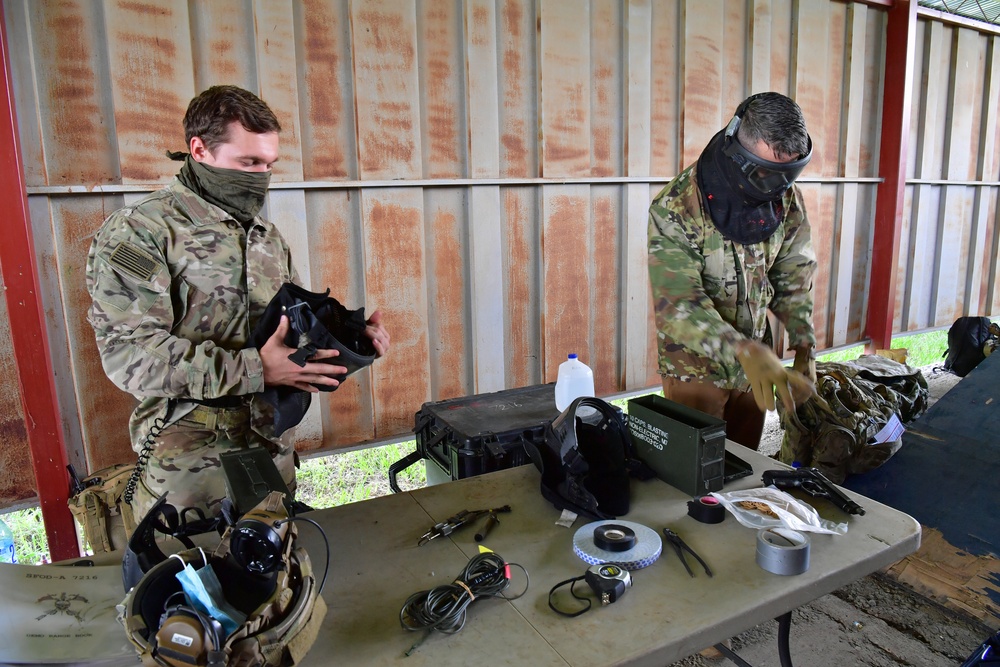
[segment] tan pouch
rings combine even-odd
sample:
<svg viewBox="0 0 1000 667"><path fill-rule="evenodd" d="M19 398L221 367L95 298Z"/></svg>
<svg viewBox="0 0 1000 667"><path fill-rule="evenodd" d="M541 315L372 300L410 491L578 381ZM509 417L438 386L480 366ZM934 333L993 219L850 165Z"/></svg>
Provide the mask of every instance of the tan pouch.
<svg viewBox="0 0 1000 667"><path fill-rule="evenodd" d="M130 505L124 502L122 496L134 468L133 464L118 464L93 473L82 480L83 489L69 498L68 503L69 508L82 529L85 544L96 554L125 549L128 540L136 528L136 522Z"/></svg>

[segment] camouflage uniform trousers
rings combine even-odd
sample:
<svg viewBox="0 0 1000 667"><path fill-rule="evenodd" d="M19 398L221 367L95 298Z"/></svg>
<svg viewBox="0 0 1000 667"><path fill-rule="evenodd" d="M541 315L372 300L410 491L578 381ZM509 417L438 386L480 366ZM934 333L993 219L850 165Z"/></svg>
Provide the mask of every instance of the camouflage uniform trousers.
<svg viewBox="0 0 1000 667"><path fill-rule="evenodd" d="M138 520L146 514L163 493L167 493L167 502L177 508L199 508L209 516L219 515L222 500L227 497L227 488L220 457L223 453L260 446L270 451L274 462L290 492L294 494L296 486L295 477L294 448L265 439L250 428L249 408L212 408L199 406L162 430L154 440L155 444L144 467L132 501L132 508Z"/></svg>

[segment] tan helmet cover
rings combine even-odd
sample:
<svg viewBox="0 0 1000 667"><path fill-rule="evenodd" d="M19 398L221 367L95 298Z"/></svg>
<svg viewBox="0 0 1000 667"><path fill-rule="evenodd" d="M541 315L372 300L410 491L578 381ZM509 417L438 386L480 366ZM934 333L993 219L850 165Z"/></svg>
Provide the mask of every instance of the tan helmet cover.
<svg viewBox="0 0 1000 667"><path fill-rule="evenodd" d="M224 642L225 665L232 667L287 667L300 662L314 642L326 611L326 604L319 595L319 587L307 551L296 545L297 531L293 523L288 523L284 539L281 568L273 575L274 589L266 599L249 610L229 600L248 617ZM119 610L119 619L144 665L168 667L183 664L158 653L155 638L167 598L182 587L175 575L188 563L197 566L206 559L203 550L196 548L182 551L151 568L129 592ZM232 525L225 533L218 547L207 559L223 581L229 580L222 573L239 567L229 554ZM255 508L284 512L283 503L274 503L273 495L280 501L282 494L274 492Z"/></svg>

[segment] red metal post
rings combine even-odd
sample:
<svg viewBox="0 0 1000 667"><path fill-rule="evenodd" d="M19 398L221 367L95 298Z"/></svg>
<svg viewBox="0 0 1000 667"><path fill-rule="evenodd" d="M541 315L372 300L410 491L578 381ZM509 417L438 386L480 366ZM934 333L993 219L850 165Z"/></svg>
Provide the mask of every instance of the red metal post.
<svg viewBox="0 0 1000 667"><path fill-rule="evenodd" d="M917 15L917 0L897 0L887 14L882 123L879 163L880 176L884 180L878 185L877 192L871 274L869 287L866 335L871 341L868 347L886 349L891 345L895 305L899 242L904 200L911 109Z"/></svg>
<svg viewBox="0 0 1000 667"><path fill-rule="evenodd" d="M54 561L79 556L75 526L67 505L68 494L67 457L62 432L34 253L20 150L6 30L2 6L0 6L0 50L3 60L3 81L0 87L0 208L5 213L4 238L0 245L0 264L5 285L13 348L16 357L21 396L36 483L51 556Z"/></svg>

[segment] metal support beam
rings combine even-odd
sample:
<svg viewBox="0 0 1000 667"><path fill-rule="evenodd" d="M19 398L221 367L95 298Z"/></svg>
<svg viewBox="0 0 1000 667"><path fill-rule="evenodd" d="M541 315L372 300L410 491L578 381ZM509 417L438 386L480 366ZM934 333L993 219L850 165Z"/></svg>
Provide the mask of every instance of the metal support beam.
<svg viewBox="0 0 1000 667"><path fill-rule="evenodd" d="M6 290L13 350L15 354L27 435L51 558L57 560L79 556L75 526L67 505L68 492L67 459L59 413L33 246L18 134L7 38L2 6L0 6L0 50L3 68L0 90L0 209L5 212L4 239L0 246L0 265Z"/></svg>
<svg viewBox="0 0 1000 667"><path fill-rule="evenodd" d="M866 335L870 340L868 351L890 348L894 320L899 243L905 192L908 143L912 97L917 15L917 0L897 0L887 14L881 138L879 158L879 174L883 180L877 188L877 197L866 325Z"/></svg>

